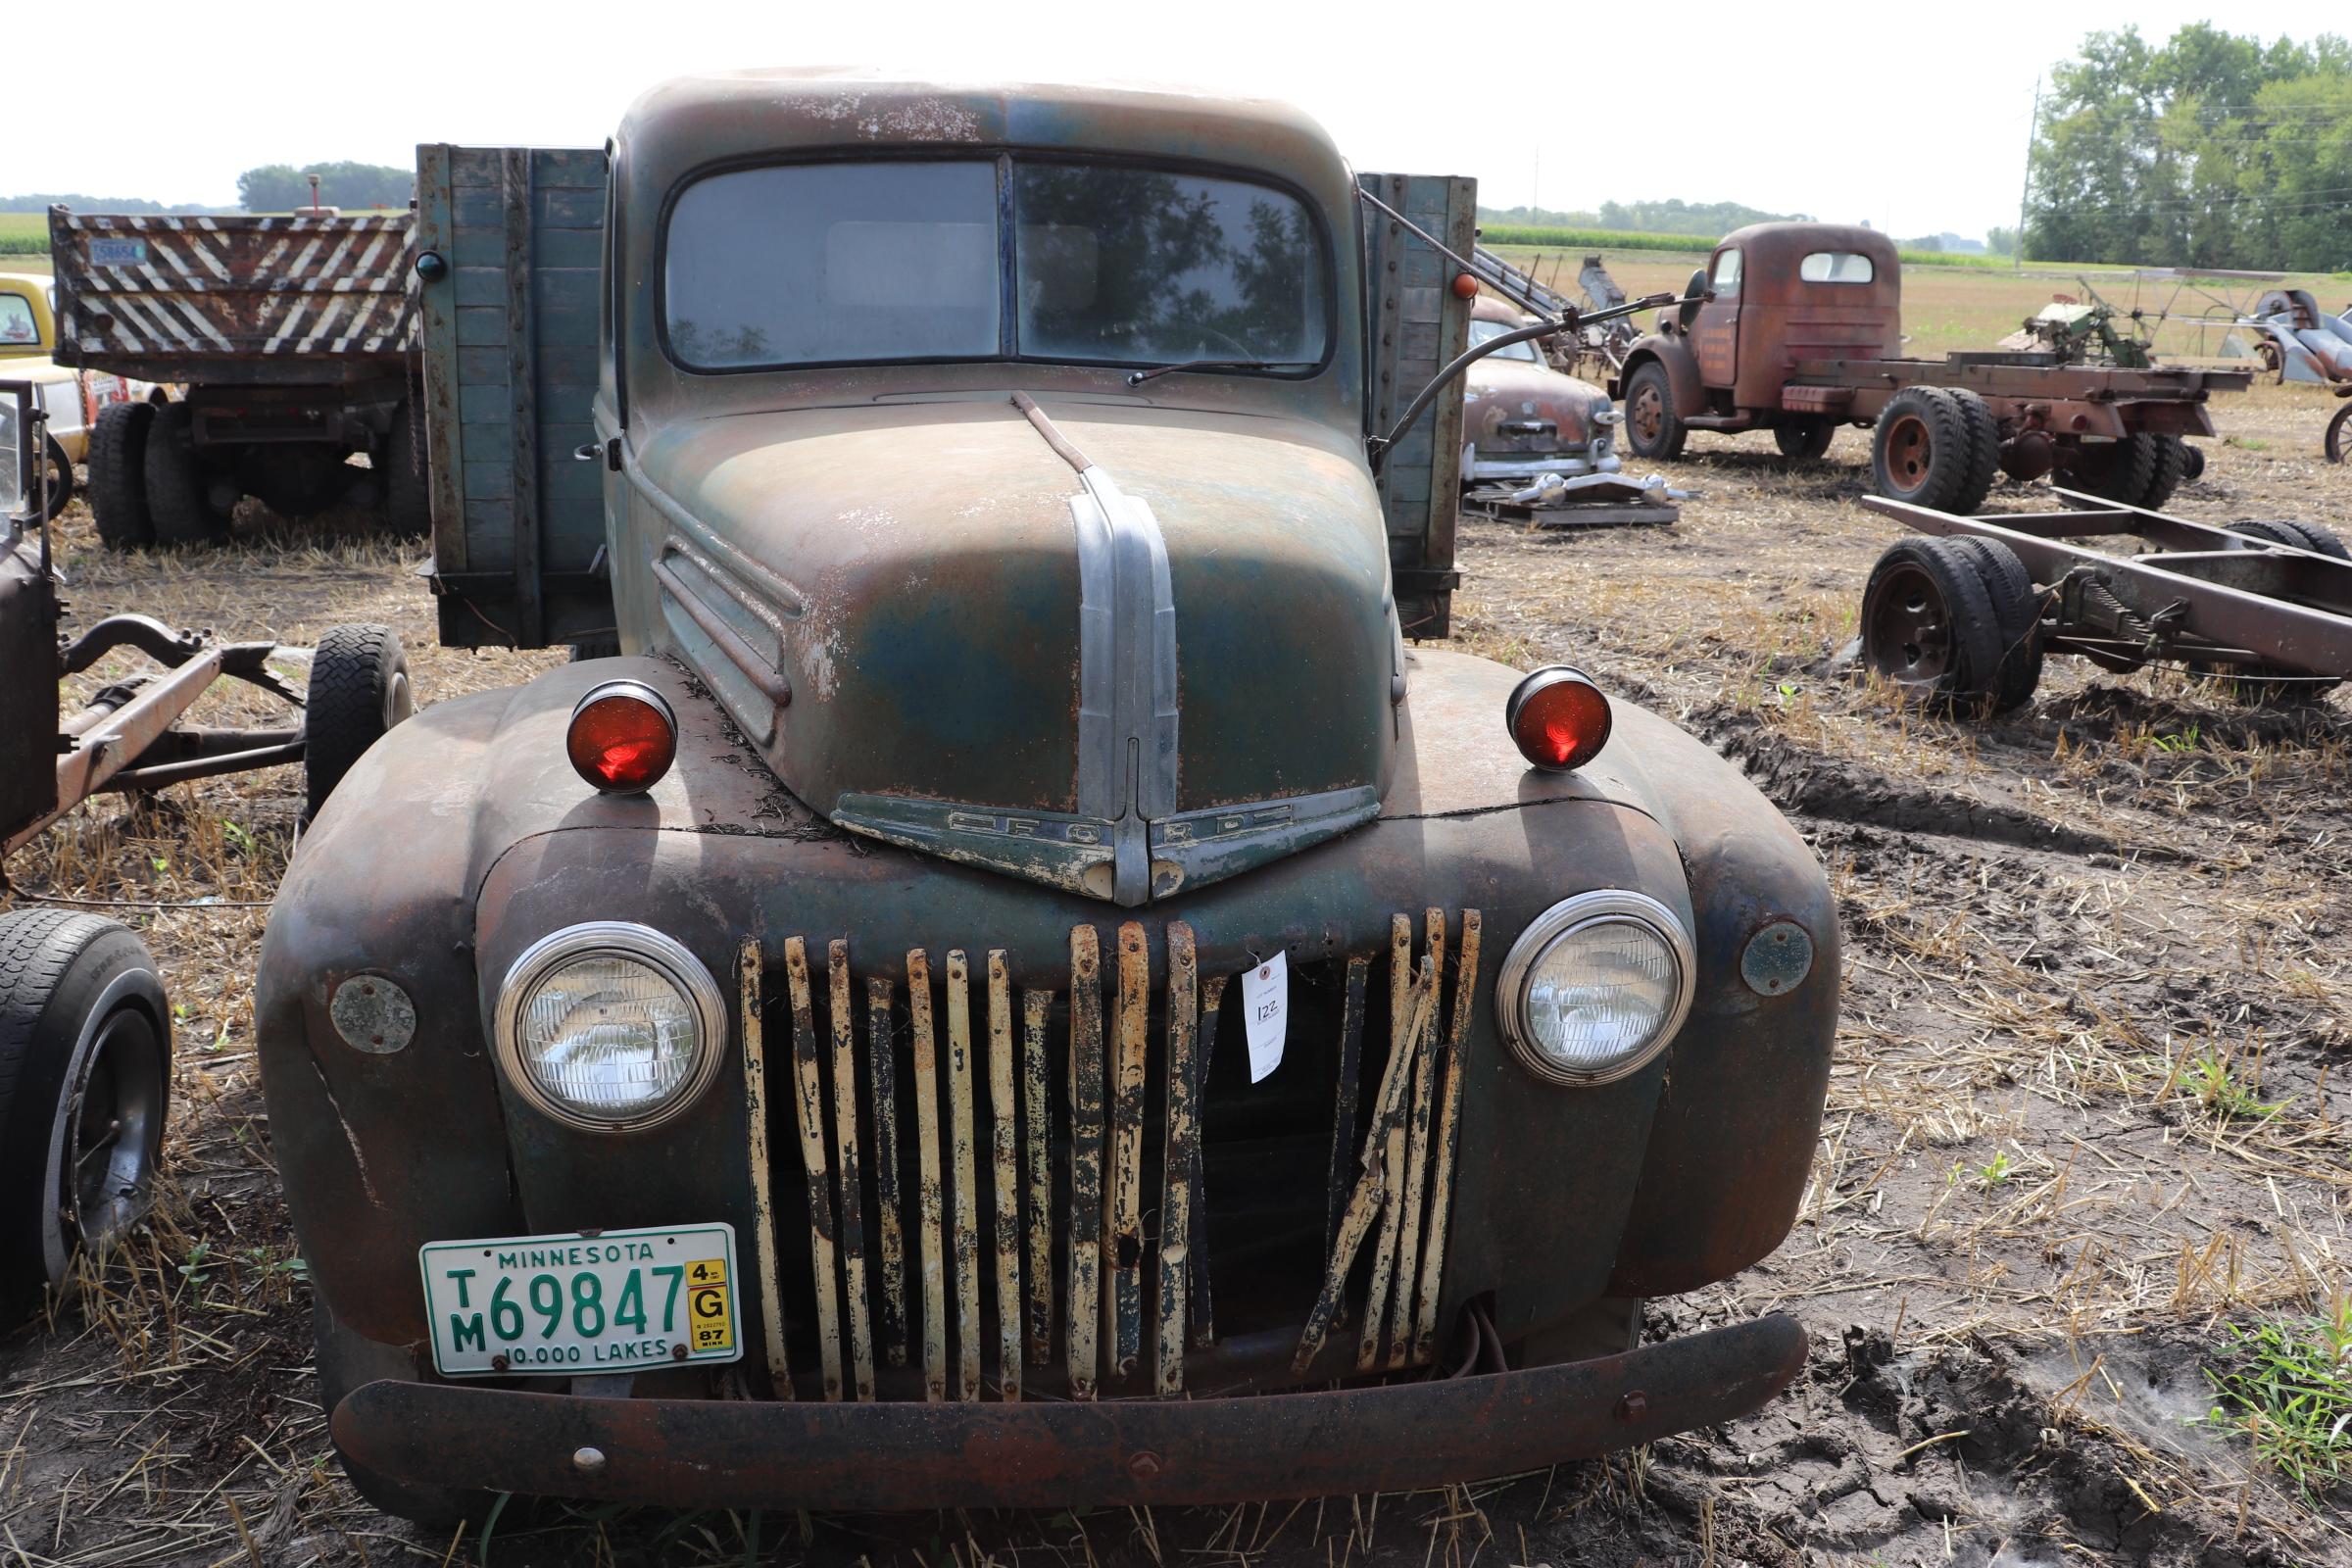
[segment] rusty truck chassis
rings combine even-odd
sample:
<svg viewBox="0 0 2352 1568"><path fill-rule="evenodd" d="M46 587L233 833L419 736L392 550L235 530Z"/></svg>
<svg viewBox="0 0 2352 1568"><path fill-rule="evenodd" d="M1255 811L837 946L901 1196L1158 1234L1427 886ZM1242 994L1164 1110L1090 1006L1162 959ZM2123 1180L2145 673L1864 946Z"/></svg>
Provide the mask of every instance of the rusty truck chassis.
<svg viewBox="0 0 2352 1568"><path fill-rule="evenodd" d="M2319 679L2352 678L2352 564L2203 523L2058 488L2069 508L2052 513L1980 517L1961 516L1881 497L1864 497L1861 504L1930 535L1995 540L2016 552L2040 591L2043 647L2080 656L2124 673L2155 661L2262 666L2266 672L2291 669ZM2069 542L2117 538L2135 539L2152 548L2128 557Z"/></svg>

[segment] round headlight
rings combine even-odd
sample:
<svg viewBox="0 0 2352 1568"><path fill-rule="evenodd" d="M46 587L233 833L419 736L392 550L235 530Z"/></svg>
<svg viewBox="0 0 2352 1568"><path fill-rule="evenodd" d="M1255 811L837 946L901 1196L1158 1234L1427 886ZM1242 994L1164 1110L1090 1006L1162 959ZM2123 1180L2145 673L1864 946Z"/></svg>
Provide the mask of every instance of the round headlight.
<svg viewBox="0 0 2352 1568"><path fill-rule="evenodd" d="M1691 943L1679 915L1656 900L1631 891L1607 890L1579 895L1547 909L1523 932L1506 956L1497 979L1496 1004L1501 1034L1524 1065L1541 1077L1572 1086L1608 1083L1637 1071L1663 1050L1688 1013L1695 979Z"/></svg>
<svg viewBox="0 0 2352 1568"><path fill-rule="evenodd" d="M639 1130L661 1124L690 1104L717 1072L725 1037L724 1000L710 973L686 949L662 933L627 922L594 922L556 932L530 947L511 968L498 1000L496 1042L509 1080L537 1109L565 1124L596 1131Z"/></svg>

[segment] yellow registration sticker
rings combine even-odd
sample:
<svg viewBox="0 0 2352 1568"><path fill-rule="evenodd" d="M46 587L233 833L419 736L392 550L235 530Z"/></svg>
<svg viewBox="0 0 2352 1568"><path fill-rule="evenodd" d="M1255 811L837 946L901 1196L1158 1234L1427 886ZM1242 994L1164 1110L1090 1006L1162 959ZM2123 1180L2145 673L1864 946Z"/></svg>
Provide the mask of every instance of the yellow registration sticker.
<svg viewBox="0 0 2352 1568"><path fill-rule="evenodd" d="M693 1349L698 1352L732 1349L735 1342L731 1308L731 1294L727 1289L727 1266L725 1258L711 1258L689 1263L687 1271L690 1292L689 1316Z"/></svg>

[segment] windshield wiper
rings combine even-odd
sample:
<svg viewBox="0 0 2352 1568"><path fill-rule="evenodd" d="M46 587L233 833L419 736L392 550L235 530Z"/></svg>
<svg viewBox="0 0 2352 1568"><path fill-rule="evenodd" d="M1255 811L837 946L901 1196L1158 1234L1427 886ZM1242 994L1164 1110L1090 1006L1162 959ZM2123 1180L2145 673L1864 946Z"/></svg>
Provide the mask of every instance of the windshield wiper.
<svg viewBox="0 0 2352 1568"><path fill-rule="evenodd" d="M1200 359L1152 367L1133 371L1125 379L1130 386L1139 385L1157 376L1172 372L1216 369L1231 369L1261 371L1295 368L1312 368L1317 362L1280 362L1237 359Z"/></svg>

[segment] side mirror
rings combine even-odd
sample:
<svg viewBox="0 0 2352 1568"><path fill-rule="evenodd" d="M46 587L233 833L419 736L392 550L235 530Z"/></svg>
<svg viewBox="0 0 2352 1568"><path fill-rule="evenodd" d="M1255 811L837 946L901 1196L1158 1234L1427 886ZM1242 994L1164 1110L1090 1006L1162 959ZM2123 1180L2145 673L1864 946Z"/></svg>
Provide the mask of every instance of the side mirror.
<svg viewBox="0 0 2352 1568"><path fill-rule="evenodd" d="M1701 304L1713 297L1708 287L1709 279L1706 270L1700 269L1693 271L1685 290L1685 299L1679 308L1678 318L1680 325L1687 330L1690 327Z"/></svg>

